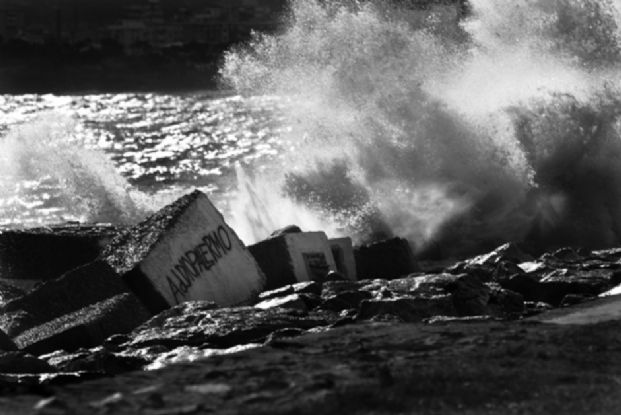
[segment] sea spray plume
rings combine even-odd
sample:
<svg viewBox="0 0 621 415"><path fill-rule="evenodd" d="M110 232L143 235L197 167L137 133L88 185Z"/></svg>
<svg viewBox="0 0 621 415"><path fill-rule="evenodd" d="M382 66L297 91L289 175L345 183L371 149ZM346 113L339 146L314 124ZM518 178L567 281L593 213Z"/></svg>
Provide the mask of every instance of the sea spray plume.
<svg viewBox="0 0 621 415"><path fill-rule="evenodd" d="M284 146L291 149L269 174L272 185L277 175L291 198L308 203L319 211L329 211L338 219L356 214L356 205L363 207L350 222L358 225L368 217L378 218L396 233L408 236L419 248L436 247L441 256L469 254L507 240L527 240L536 248L567 243L590 246L603 246L620 242L619 232L611 224L618 223L617 194L619 151L618 89L609 87L619 82L619 7L615 2L590 0L527 0L507 1L471 0L471 15L462 25L466 38L456 41L433 26L454 23L420 18L418 27L398 13L386 13L386 3L292 1L290 25L279 35L257 35L247 47L228 52L221 74L240 91L286 95L285 113L292 128ZM343 210L335 209L333 192L339 193ZM343 183L361 191L342 191ZM583 151L594 156L573 157ZM373 224L365 231L374 234ZM339 177L346 179L336 186Z"/></svg>
<svg viewBox="0 0 621 415"><path fill-rule="evenodd" d="M467 208L470 204L469 189L459 181L478 183L477 187L513 188L517 186L495 153L499 150L488 145L489 137L480 138L471 127L449 112L438 102L429 98L423 88L452 63L445 58L450 55L442 41L425 28L417 28L394 13L386 13L385 4L360 3L350 6L341 3L292 2L293 21L287 31L278 36L257 36L248 48L227 54L223 75L239 89L288 95L287 115L294 129L287 142L292 149L287 155L289 181L303 182L305 177L323 176L325 180L314 180L317 189L314 194L345 193L334 187L335 180L331 173L345 174L352 188L364 188L368 201L356 212L357 199L351 201L344 212L335 212L326 196L314 201L341 218L349 216L348 222L359 227L361 219L380 216L378 223L383 223L419 244L424 243L446 219ZM494 162L497 180L493 183L486 182L483 165ZM318 171L317 166L337 165L348 166L345 173L329 168ZM369 234L376 234L378 229L372 224L366 229ZM290 196L299 200L305 197L294 191Z"/></svg>
<svg viewBox="0 0 621 415"><path fill-rule="evenodd" d="M119 174L110 160L101 152L89 148L81 137L79 123L70 117L55 113L42 115L23 125L13 127L0 141L0 189L2 193L3 203L0 207L3 223L11 223L12 216L23 217L21 210L28 209L40 209L51 213L42 221L50 223L65 220L72 220L108 222L123 224L132 223L142 218L146 213L140 192L132 191L127 182ZM27 199L46 200L42 205L28 205ZM31 194L38 194L38 197L30 198ZM22 183L28 183L27 187L21 186Z"/></svg>
<svg viewBox="0 0 621 415"><path fill-rule="evenodd" d="M324 217L306 207L285 196L277 184L266 181L256 182L246 172L240 163L236 163L235 167L238 189L233 198L229 201L227 210L231 212L230 216L227 220L245 243L254 243L267 237L277 228L292 224L303 224L303 231L312 231L323 230L333 236L341 236L340 230L330 218Z"/></svg>

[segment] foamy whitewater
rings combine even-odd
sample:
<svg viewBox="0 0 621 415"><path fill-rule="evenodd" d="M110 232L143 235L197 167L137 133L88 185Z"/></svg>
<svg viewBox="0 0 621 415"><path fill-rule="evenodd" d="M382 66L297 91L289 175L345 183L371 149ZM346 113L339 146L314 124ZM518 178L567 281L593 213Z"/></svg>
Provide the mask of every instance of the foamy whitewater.
<svg viewBox="0 0 621 415"><path fill-rule="evenodd" d="M53 205L59 214L45 214L44 222L64 218L131 223L195 185L209 192L246 243L264 238L275 228L295 223L308 230L323 229L331 235L353 235L358 243L394 235L406 236L422 256L449 256L474 253L506 241L524 241L535 250L562 245L600 247L621 244L621 3L617 0L471 0L468 5L436 5L423 12L402 8L393 2L294 0L278 35L255 35L251 42L226 53L220 75L241 95L232 97L134 95L75 97L59 104L34 105L35 113L27 113L8 96L0 107L9 118L0 148L0 182L3 222L26 222L24 212ZM69 121L39 114L43 109L69 114ZM55 192L40 192L49 183Z"/></svg>

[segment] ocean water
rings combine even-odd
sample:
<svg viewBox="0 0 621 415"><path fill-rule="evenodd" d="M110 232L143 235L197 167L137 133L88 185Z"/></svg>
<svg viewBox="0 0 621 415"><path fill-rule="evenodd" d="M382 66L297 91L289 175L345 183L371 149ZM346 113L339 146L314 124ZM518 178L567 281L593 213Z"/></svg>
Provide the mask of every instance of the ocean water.
<svg viewBox="0 0 621 415"><path fill-rule="evenodd" d="M276 35L255 34L249 43L226 52L220 75L233 92L228 97L205 93L181 95L135 94L73 96L5 96L0 99L0 222L7 225L42 224L66 220L132 223L193 187L207 191L246 243L266 237L274 228L295 223L308 230L323 229L331 235L351 235L358 243L398 234L407 238L421 256L455 256L475 253L507 241L523 241L535 250L565 245L603 247L621 244L621 3L617 0L471 0L465 17L457 6L434 6L420 12L402 8L397 2L292 0L286 25Z"/></svg>
<svg viewBox="0 0 621 415"><path fill-rule="evenodd" d="M67 221L133 223L172 199L196 187L214 196L214 201L226 207L226 195L235 185L235 164L259 165L277 156L279 151L279 138L284 124L279 113L282 99L267 96L243 97L220 93L205 92L182 95L150 94L105 94L70 96L38 95L0 95L0 191L0 224L7 226L37 226Z"/></svg>

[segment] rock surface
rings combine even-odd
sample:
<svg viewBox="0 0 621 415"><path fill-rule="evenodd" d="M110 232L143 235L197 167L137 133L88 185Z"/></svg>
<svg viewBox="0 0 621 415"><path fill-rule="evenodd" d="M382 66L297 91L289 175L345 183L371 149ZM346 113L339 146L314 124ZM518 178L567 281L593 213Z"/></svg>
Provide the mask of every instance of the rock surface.
<svg viewBox="0 0 621 415"><path fill-rule="evenodd" d="M0 374L0 405L10 413L55 411L59 413L200 413L212 410L222 413L340 413L344 412L403 413L613 413L621 407L621 400L611 394L618 387L616 362L621 358L621 301L616 297L592 302L593 298L620 283L618 273L621 250L589 251L564 249L533 258L519 252L515 246L505 245L490 253L446 266L436 266L434 272L410 273L399 278L350 280L335 278L293 284L260 294L254 306L220 308L210 301L189 301L164 311L128 333L99 338L82 349L63 336L80 314L64 313L49 326L50 339L59 334L62 341L32 352L40 356L7 355L6 366L11 373ZM25 373L27 364L37 364L43 373ZM19 308L10 309L15 314L2 316L20 321ZM113 378L87 381L105 375Z"/></svg>

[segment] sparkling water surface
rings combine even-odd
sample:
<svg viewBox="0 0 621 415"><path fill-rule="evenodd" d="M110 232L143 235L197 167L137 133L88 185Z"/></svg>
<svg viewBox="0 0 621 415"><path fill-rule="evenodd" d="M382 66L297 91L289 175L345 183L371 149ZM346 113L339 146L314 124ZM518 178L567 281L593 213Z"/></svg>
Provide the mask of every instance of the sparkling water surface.
<svg viewBox="0 0 621 415"><path fill-rule="evenodd" d="M284 128L280 113L282 101L274 96L243 97L204 92L188 94L151 94L139 93L68 96L42 95L0 95L0 129L5 169L22 170L26 158L36 165L42 163L44 156L34 149L42 141L55 134L51 140L61 142L72 134L72 143L92 151L103 152L132 187L147 194L171 191L176 194L198 187L219 199L234 183L234 166L236 162L255 166L279 153L279 137ZM2 179L0 199L0 225L31 225L83 219L79 214L67 210L67 196L58 197L58 189L66 185L63 178L53 177L42 171L16 174L11 178ZM23 128L34 126L31 130L21 134L19 138L27 148L21 149L18 157L12 149L16 144L7 145L8 137ZM54 131L57 119L70 124L67 133ZM105 175L110 173L105 171L97 174ZM58 143L46 143L54 147ZM90 195L98 199L102 195Z"/></svg>

